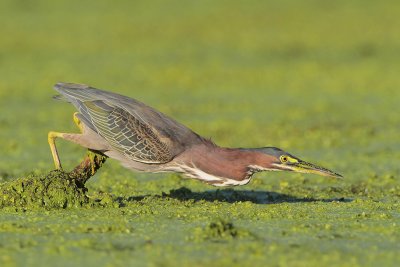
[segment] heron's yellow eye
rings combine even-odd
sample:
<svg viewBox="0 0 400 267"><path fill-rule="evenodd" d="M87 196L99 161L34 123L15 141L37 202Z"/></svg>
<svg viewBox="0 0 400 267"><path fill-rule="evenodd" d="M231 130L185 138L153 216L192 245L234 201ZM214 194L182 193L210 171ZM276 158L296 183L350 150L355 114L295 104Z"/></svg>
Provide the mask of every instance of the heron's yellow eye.
<svg viewBox="0 0 400 267"><path fill-rule="evenodd" d="M288 157L284 155L280 156L280 160L283 164L284 163L288 162Z"/></svg>

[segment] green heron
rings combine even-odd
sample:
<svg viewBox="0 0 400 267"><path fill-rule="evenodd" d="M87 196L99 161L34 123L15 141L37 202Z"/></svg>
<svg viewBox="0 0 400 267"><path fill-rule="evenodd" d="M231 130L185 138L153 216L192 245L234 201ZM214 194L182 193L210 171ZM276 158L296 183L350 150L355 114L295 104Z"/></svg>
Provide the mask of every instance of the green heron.
<svg viewBox="0 0 400 267"><path fill-rule="evenodd" d="M200 180L215 186L229 186L244 185L248 183L254 173L262 171L291 171L303 173L311 173L339 178L343 176L332 171L304 161L278 148L273 147L253 148L226 148L218 146L210 140L202 137L190 129L158 111L134 99L118 94L97 89L86 85L69 83L57 83L54 88L61 94L61 98L73 104L78 111L74 113L74 121L80 129L81 134L69 133L49 132L48 139L56 169L62 168L55 144L55 139L59 137L70 141L92 150L98 151L111 158L118 160L127 168L138 171L149 172L175 172L180 173L188 177Z"/></svg>

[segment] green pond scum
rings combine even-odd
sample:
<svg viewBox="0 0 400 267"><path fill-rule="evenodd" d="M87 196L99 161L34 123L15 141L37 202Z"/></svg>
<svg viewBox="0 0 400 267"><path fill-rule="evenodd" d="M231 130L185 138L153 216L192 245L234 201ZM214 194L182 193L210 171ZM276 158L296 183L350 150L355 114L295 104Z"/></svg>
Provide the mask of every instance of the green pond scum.
<svg viewBox="0 0 400 267"><path fill-rule="evenodd" d="M85 186L86 181L96 173L106 160L106 156L90 151L88 151L85 157L79 165L74 168L71 172L67 173L61 170L55 170L45 174L36 175L32 174L25 178L16 179L0 184L0 190L2 197L0 201L0 208L6 208L25 211L40 208L49 209L93 206L97 203L101 205L109 202L106 196L100 199L96 199L93 203L86 194L87 190Z"/></svg>
<svg viewBox="0 0 400 267"><path fill-rule="evenodd" d="M44 175L38 175L40 176L31 175L25 178L15 179L9 182L0 185L1 198L0 203L0 208L8 208L25 211L31 209L40 208L51 209L77 207L81 207L89 203L89 199L85 194L85 188L79 188L74 180L64 173L59 171L54 171Z"/></svg>
<svg viewBox="0 0 400 267"><path fill-rule="evenodd" d="M254 234L246 230L236 228L231 222L223 219L219 218L214 221L212 221L207 225L205 227L194 229L193 233L194 233L191 239L199 242L208 240L216 242L221 242L227 240L243 238L248 238L253 239L257 237Z"/></svg>
<svg viewBox="0 0 400 267"><path fill-rule="evenodd" d="M24 1L0 0L1 29L0 52L0 266L261 266L397 266L400 261L400 77L399 1L381 1L342 0L329 2L316 0L250 1L120 1L112 4L106 1ZM78 146L61 140L56 142L65 171L55 171L47 141L47 131L79 132L72 120L74 109L71 105L52 100L54 84L60 81L88 84L136 98L178 120L203 136L210 137L219 145L229 147L279 147L304 159L336 170L344 176L343 180L291 173L270 172L256 174L248 185L230 188L217 188L173 174L153 174L135 173L125 169L116 162L90 152L81 160L86 151Z"/></svg>

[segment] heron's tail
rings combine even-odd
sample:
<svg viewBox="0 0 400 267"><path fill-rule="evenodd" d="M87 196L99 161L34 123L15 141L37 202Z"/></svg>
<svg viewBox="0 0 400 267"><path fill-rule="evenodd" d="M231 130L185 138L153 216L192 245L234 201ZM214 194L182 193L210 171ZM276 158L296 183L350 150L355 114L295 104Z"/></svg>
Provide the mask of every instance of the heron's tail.
<svg viewBox="0 0 400 267"><path fill-rule="evenodd" d="M61 95L54 95L53 98L54 99L58 101L61 101L70 102L65 96Z"/></svg>
<svg viewBox="0 0 400 267"><path fill-rule="evenodd" d="M53 99L61 101L63 101L71 103L70 94L69 96L68 91L75 89L86 89L90 87L88 86L83 84L67 83L62 82L58 82L58 83L54 85L54 89L61 93L60 95L55 95L54 94Z"/></svg>

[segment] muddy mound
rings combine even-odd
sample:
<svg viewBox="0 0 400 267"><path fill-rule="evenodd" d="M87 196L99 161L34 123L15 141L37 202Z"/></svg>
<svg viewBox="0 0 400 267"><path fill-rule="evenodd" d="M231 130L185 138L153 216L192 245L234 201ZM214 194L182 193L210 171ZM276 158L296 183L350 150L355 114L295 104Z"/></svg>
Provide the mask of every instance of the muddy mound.
<svg viewBox="0 0 400 267"><path fill-rule="evenodd" d="M37 208L47 208L45 209L80 207L85 206L90 204L90 201L86 194L87 189L83 186L79 185L74 178L70 177L68 174L61 171L52 171L48 173L40 175L31 175L24 178L20 178L1 184L0 185L0 208L12 208L18 210L29 210Z"/></svg>

